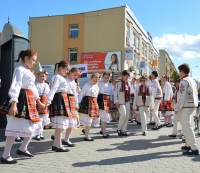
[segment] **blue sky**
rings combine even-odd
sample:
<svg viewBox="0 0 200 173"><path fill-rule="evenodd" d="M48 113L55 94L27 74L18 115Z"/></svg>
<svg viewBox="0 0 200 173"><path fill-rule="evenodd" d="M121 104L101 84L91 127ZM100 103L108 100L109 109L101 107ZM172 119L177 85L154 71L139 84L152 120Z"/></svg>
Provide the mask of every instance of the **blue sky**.
<svg viewBox="0 0 200 173"><path fill-rule="evenodd" d="M30 17L44 16L51 15L70 14L83 12L115 7L127 4L135 15L145 30L151 33L151 34L154 39L154 45L159 49L165 49L169 54L171 56L176 67L180 64L186 62L193 68L199 64L198 68L193 69L193 77L200 76L200 64L198 63L200 59L200 24L199 20L200 14L200 0L127 0L78 0L74 1L66 0L20 0L16 1L12 0L0 0L0 31L2 30L4 25L7 21L8 15L10 16L10 23L20 29L27 38L28 32L27 23Z"/></svg>

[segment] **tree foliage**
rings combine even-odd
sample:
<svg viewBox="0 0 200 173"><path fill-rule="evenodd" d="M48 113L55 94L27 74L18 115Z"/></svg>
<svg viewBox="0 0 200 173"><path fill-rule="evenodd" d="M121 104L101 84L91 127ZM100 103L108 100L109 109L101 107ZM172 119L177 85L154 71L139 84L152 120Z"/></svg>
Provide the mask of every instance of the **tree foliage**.
<svg viewBox="0 0 200 173"><path fill-rule="evenodd" d="M177 71L174 71L170 77L171 78L175 79L174 80L174 85L179 78L179 75Z"/></svg>

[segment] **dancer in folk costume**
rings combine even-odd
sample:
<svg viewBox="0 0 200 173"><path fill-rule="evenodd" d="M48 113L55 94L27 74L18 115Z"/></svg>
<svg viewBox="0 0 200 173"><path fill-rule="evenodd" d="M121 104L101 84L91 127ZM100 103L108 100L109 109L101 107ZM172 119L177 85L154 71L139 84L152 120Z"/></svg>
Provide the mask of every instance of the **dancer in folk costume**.
<svg viewBox="0 0 200 173"><path fill-rule="evenodd" d="M151 77L151 74L148 78L147 86L152 87L153 81ZM150 121L148 125L155 125L155 121L154 123L152 113L150 113L150 120L149 118Z"/></svg>
<svg viewBox="0 0 200 173"><path fill-rule="evenodd" d="M48 95L48 104L50 104L49 109L50 107L50 117L52 117L52 123L55 128L55 137L54 142L52 148L53 151L60 152L68 152L69 150L64 147L61 143L62 135L63 130L70 128L76 127L76 122L75 120L76 114L74 114L74 107L70 105L70 101L68 96L67 93L73 93L67 82L65 78L67 75L69 71L69 65L66 61L62 61L60 62L55 64L55 68L54 73L58 65L58 73L53 76L52 79L52 86L50 91ZM71 102L74 103L74 101Z"/></svg>
<svg viewBox="0 0 200 173"><path fill-rule="evenodd" d="M173 129L172 134L167 136L175 138L177 135L177 130L178 122L179 120L180 122L178 113L175 112L174 116ZM173 109L175 105L179 99L180 95L179 92L179 88L180 80L177 80L176 83L176 90L174 94L173 101Z"/></svg>
<svg viewBox="0 0 200 173"><path fill-rule="evenodd" d="M99 108L98 104L97 99L99 92L99 88L97 84L99 80L99 74L97 73L91 75L91 78L89 82L85 84L80 93L78 97L79 107L78 113L79 112L81 113L80 122L86 128L81 131L85 134L84 141L93 141L93 140L90 136L89 138L89 133L91 126L98 127L99 127L100 120L99 117Z"/></svg>
<svg viewBox="0 0 200 173"><path fill-rule="evenodd" d="M69 71L68 76L66 79L69 89L67 92L67 94L69 102L70 110L72 115L71 115L74 120L75 127L74 125L73 127L75 128L77 127L77 123L78 109L78 100L77 89L77 85L75 81L76 78L77 80L79 73L79 69L75 67L74 67ZM62 142L63 145L66 145L70 147L75 147L75 144L71 143L71 141L69 139L72 129L72 127L71 127L70 127L66 129L66 132L64 140Z"/></svg>
<svg viewBox="0 0 200 173"><path fill-rule="evenodd" d="M5 146L4 152L1 158L2 163L10 164L17 163L17 161L12 159L10 155L11 149L16 137L19 135L24 138L24 139L20 147L17 151L17 155L24 155L28 157L34 157L27 149L29 143L32 137L37 134L40 134L42 129L42 124L38 113L36 107L36 101L40 108L45 108L44 104L40 102L40 100L37 89L35 86L35 76L31 69L35 65L37 58L37 52L30 50L20 51L19 58L15 61L17 62L21 59L23 64L16 68L14 72L11 86L9 90L9 98L0 109L2 113L3 112L7 114L8 118L8 122L6 128L5 135L7 136Z"/></svg>
<svg viewBox="0 0 200 173"><path fill-rule="evenodd" d="M146 136L147 130L147 115L149 118L150 114L150 110L152 112L154 108L154 100L152 94L151 87L148 86L146 82L147 82L147 78L146 78L143 76L140 78L141 84L140 86L136 88L135 97L133 105L133 109L136 110L138 106L139 110L139 112L141 117L142 133L143 136Z"/></svg>
<svg viewBox="0 0 200 173"><path fill-rule="evenodd" d="M162 125L158 116L159 107L163 96L161 87L157 78L158 76L158 75L157 71L153 71L151 74L151 78L153 81L151 88L152 89L152 93L154 100L155 105L154 103L155 108L154 106L154 111L152 113L152 117L153 115L156 125L151 129L153 130L157 130L163 127L162 126Z"/></svg>
<svg viewBox="0 0 200 173"><path fill-rule="evenodd" d="M173 93L171 84L167 81L169 81L169 78L165 75L163 75L162 80L164 84L163 92L164 94L164 104L163 102L165 113L164 115L165 119L165 123L166 127L171 127L173 126L172 121L172 117L174 114L174 113L172 105L173 102L172 101Z"/></svg>
<svg viewBox="0 0 200 173"><path fill-rule="evenodd" d="M118 81L118 79L113 79L112 82L112 96L110 110L111 115L112 119L111 122L118 122L119 114L118 116L118 111L115 104L114 103L114 92L116 88L116 84Z"/></svg>
<svg viewBox="0 0 200 173"><path fill-rule="evenodd" d="M130 86L128 82L128 79L130 76L129 72L126 70L125 69L122 73L122 79L116 84L116 88L114 92L114 103L115 103L120 115L119 121L118 124L118 128L117 130L118 136L128 136L127 131L126 133L127 127L127 125L130 112Z"/></svg>
<svg viewBox="0 0 200 173"><path fill-rule="evenodd" d="M79 80L78 79L80 78L77 78L75 79L76 87L76 96L78 97L79 94L81 90L79 82ZM80 122L78 112L77 113L77 128L81 127L80 126ZM79 77L81 75L81 71L80 70L80 74Z"/></svg>
<svg viewBox="0 0 200 173"><path fill-rule="evenodd" d="M135 111L135 114L137 125L141 125L141 117L139 112L139 108L138 107ZM136 88L137 88L141 85L140 78L137 78L136 81Z"/></svg>
<svg viewBox="0 0 200 173"><path fill-rule="evenodd" d="M185 155L198 155L199 153L198 147L196 141L194 131L192 127L191 122L192 117L196 115L196 109L198 105L198 92L196 82L188 75L190 72L190 68L188 64L183 64L178 67L179 71L179 76L181 80L180 82L179 89L179 100L178 98L176 105L175 103L174 109L180 120L182 127L183 134L185 135L185 141L186 145L181 148L186 150L188 151L182 153Z"/></svg>
<svg viewBox="0 0 200 173"><path fill-rule="evenodd" d="M111 73L110 72L106 73L106 71L103 75L103 81L99 82L98 87L99 85L99 94L97 99L100 111L101 127L100 135L101 133L103 136L103 138L108 138L109 136L106 132L106 128L107 122L110 122L111 118L110 111L109 111L111 103L112 95L113 91L112 90L112 84L110 83L109 82L111 75Z"/></svg>
<svg viewBox="0 0 200 173"><path fill-rule="evenodd" d="M130 90L131 97L130 104L130 118L132 124L133 122L134 117L135 119L135 113L133 111L133 106L134 96L136 88L136 78L133 78L131 83Z"/></svg>
<svg viewBox="0 0 200 173"><path fill-rule="evenodd" d="M47 96L50 90L49 84L46 83L46 79L48 75L48 72L45 70L43 70L40 64L40 62L38 62L39 64L39 71L38 75L39 81L35 83L37 90L38 88L38 93L40 97L40 101L44 104L47 104ZM40 118L40 119L42 123L43 127L49 124L50 124L49 111L47 107L44 109L40 109L39 107L37 108ZM43 130L40 135L36 135L35 138L35 140L43 140L46 138L43 135Z"/></svg>

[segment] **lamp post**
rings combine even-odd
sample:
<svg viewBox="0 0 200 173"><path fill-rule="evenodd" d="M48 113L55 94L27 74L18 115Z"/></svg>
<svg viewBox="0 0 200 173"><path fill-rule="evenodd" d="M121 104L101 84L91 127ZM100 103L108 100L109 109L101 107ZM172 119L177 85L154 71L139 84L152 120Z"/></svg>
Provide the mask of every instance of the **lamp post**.
<svg viewBox="0 0 200 173"><path fill-rule="evenodd" d="M191 69L191 79L192 77L192 69L199 67L197 66L193 67Z"/></svg>

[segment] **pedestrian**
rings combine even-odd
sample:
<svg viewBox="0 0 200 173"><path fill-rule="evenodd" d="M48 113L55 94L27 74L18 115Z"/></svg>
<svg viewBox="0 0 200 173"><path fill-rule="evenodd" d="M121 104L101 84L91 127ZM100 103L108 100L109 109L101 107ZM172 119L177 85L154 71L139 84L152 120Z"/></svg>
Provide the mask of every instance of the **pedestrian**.
<svg viewBox="0 0 200 173"><path fill-rule="evenodd" d="M39 81L35 83L36 87L38 91L39 97L40 95L40 100L43 104L47 104L47 96L50 90L49 84L45 81L47 81L46 79L48 75L48 72L45 70L43 70L39 62L38 61L39 65L39 70L38 77ZM40 109L38 106L37 109L40 117L40 119L42 123L43 128L49 124L50 124L49 111L47 107L44 109ZM46 138L43 135L43 129L41 133L41 134L35 136L35 140L41 141L39 140L43 140Z"/></svg>
<svg viewBox="0 0 200 173"><path fill-rule="evenodd" d="M58 66L58 73L53 76L52 79L52 86L50 91L48 95L48 104L50 104L49 109L50 107L50 117L52 117L52 123L55 128L55 138L53 143L52 150L58 152L68 152L69 150L64 147L63 146L61 142L63 130L70 128L76 127L76 123L73 118L76 118L76 114L74 112L74 101L71 100L69 101L69 97L68 97L67 93L72 93L71 89L69 85L65 79L69 71L69 65L68 63L64 61L60 61L60 62L55 64L54 74ZM72 101L72 106L68 103Z"/></svg>
<svg viewBox="0 0 200 173"><path fill-rule="evenodd" d="M72 129L77 127L78 106L79 108L78 103L77 86L75 79L77 79L79 74L79 72L78 68L74 67L69 71L68 76L66 79L69 89L67 92L67 95L69 103L70 111L72 115L71 114L71 119L73 119L74 126L69 126L66 130L66 132L64 140L62 142L63 145L66 145L70 147L75 147L75 144L71 143L71 141L69 140Z"/></svg>
<svg viewBox="0 0 200 173"><path fill-rule="evenodd" d="M9 116L6 128L5 135L7 136L4 150L3 154L1 158L1 162L7 164L13 164L18 162L10 156L10 152L16 137L20 136L25 138L16 153L19 155L23 155L29 157L34 157L28 150L27 148L30 141L33 136L41 133L42 125L39 115L37 111L35 100L40 108L45 108L44 104L40 102L40 100L37 89L35 85L35 75L33 74L33 70L31 70L35 64L37 59L37 55L36 51L30 50L24 50L26 51L21 51L16 62L22 61L22 65L18 66L15 70L13 76L12 82L8 94L9 94L9 98L4 104L1 108L3 109L0 111L5 113Z"/></svg>
<svg viewBox="0 0 200 173"><path fill-rule="evenodd" d="M154 100L152 94L151 88L147 85L147 78L143 76L140 79L141 84L140 86L136 88L135 97L133 105L133 108L134 112L137 108L137 107L139 108L139 112L141 117L142 133L143 136L146 136L147 132L147 116L148 118L150 116L150 112L152 112L154 108Z"/></svg>
<svg viewBox="0 0 200 173"><path fill-rule="evenodd" d="M164 100L163 100L164 102L163 103L165 112L164 116L165 120L165 123L166 127L171 127L173 126L172 121L172 117L174 114L173 108L172 105L172 101L173 93L171 84L169 82L169 77L165 75L163 75L162 80L164 84L163 92L164 94Z"/></svg>
<svg viewBox="0 0 200 173"><path fill-rule="evenodd" d="M98 87L99 85L99 94L97 99L99 108L100 110L101 128L100 134L104 135L103 136L103 138L108 138L109 136L110 135L106 133L106 127L107 123L111 121L110 108L112 96L113 91L112 90L112 84L110 83L109 82L111 75L111 73L109 72L105 72L103 75L103 81L99 82Z"/></svg>
<svg viewBox="0 0 200 173"><path fill-rule="evenodd" d="M99 108L98 104L97 99L99 92L98 82L99 80L99 74L97 73L91 75L91 78L89 82L85 84L80 93L78 97L79 107L78 113L79 112L81 113L80 122L86 128L81 131L85 134L84 141L94 141L89 135L90 128L93 126L95 127L99 127L100 120L99 117Z"/></svg>
<svg viewBox="0 0 200 173"><path fill-rule="evenodd" d="M181 80L180 82L179 89L179 100L178 98L176 105L175 103L174 109L177 115L179 115L180 120L182 127L183 133L185 136L185 141L186 145L181 148L186 150L188 151L182 153L185 155L198 155L199 153L198 147L196 141L194 131L191 124L191 120L196 113L196 109L198 105L198 92L196 82L189 76L190 70L190 68L188 64L183 64L178 67L179 71L179 76Z"/></svg>
<svg viewBox="0 0 200 173"><path fill-rule="evenodd" d="M118 136L128 136L127 132L127 125L130 112L130 86L128 82L128 79L130 76L129 72L126 70L125 69L122 73L122 79L118 81L117 85L116 83L116 88L114 92L114 103L115 103L120 115L117 132Z"/></svg>
<svg viewBox="0 0 200 173"><path fill-rule="evenodd" d="M151 78L153 81L151 88L152 89L152 93L154 100L155 105L154 103L155 108L154 106L154 111L152 113L152 117L153 115L156 125L151 129L153 130L157 130L161 128L162 128L162 124L161 124L158 114L159 108L161 101L161 100L163 96L161 87L157 78L158 77L158 73L157 71L153 71L151 74Z"/></svg>

